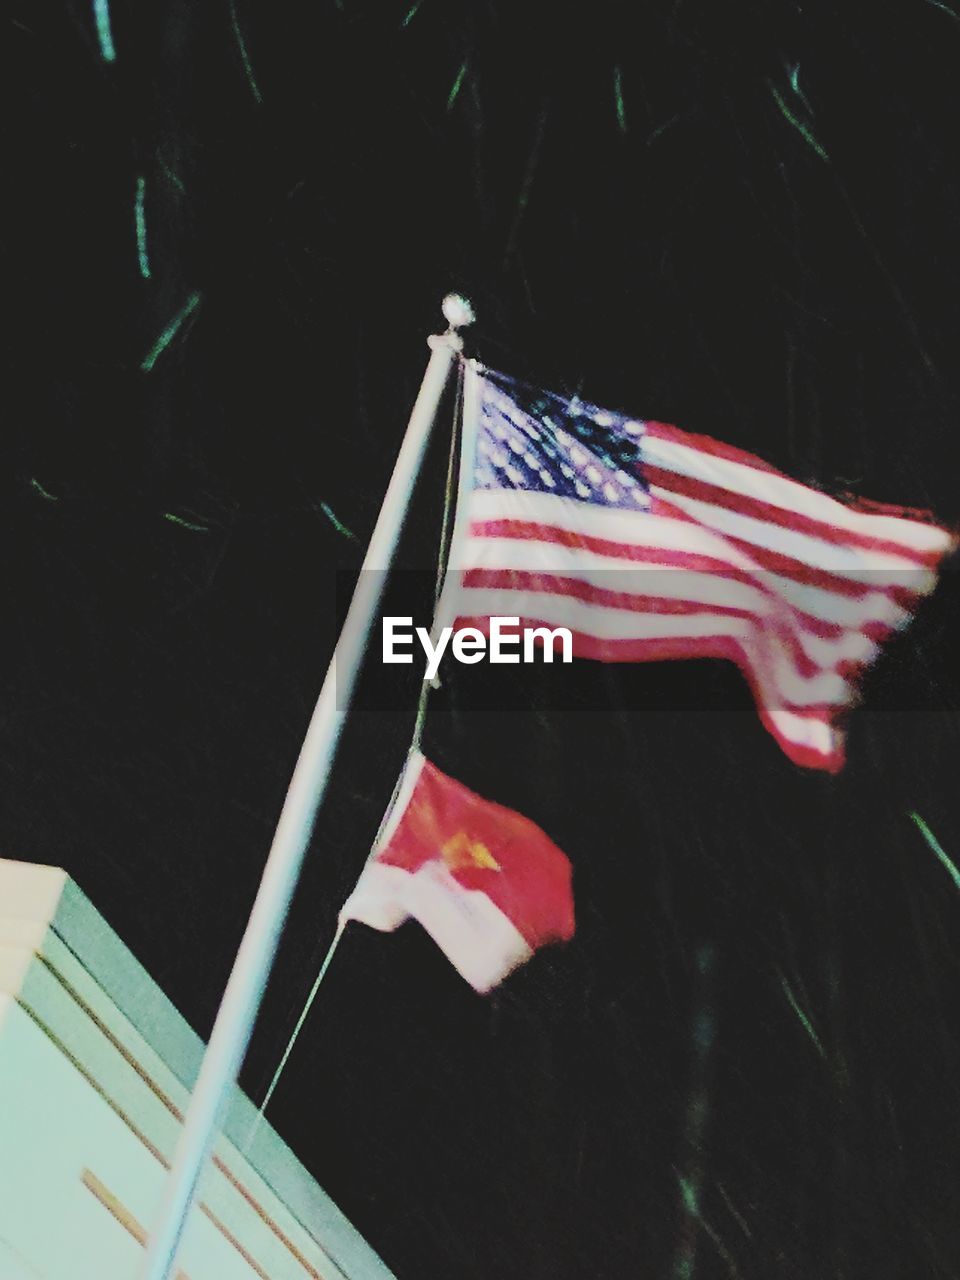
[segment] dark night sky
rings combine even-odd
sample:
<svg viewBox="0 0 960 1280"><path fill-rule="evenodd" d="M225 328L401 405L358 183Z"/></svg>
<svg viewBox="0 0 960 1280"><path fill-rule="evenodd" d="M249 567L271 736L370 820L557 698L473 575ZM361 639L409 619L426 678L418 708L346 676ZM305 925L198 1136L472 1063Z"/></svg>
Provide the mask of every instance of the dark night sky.
<svg viewBox="0 0 960 1280"><path fill-rule="evenodd" d="M479 313L474 349L492 366L751 449L806 483L932 510L957 523L960 163L956 145L960 18L933 0L470 4L459 0L126 0L111 7L116 62L102 59L92 2L12 3L4 22L12 100L4 116L4 653L0 724L0 853L65 866L198 1030L208 1034L334 637L344 587L359 566L448 288L465 290ZM903 1280L960 1276L960 897L906 814L918 809L948 851L960 853L958 600L953 569L911 630L889 647L852 722L847 770L833 780L795 769L761 728L738 673L711 662L506 674L459 669L434 698L425 746L441 767L541 823L574 860L579 932L572 945L543 953L487 1000L476 997L414 925L388 937L353 927L340 950L269 1116L401 1280L630 1280L662 1277ZM415 690L398 676L399 697L366 696L347 733L243 1078L261 1096L372 838L409 740ZM417 494L401 560L429 569L438 531L445 459L441 438ZM141 178L150 278L139 269L134 211ZM702 1223L685 1216L680 1181L701 1187ZM191 311L148 370L156 339L185 306Z"/></svg>

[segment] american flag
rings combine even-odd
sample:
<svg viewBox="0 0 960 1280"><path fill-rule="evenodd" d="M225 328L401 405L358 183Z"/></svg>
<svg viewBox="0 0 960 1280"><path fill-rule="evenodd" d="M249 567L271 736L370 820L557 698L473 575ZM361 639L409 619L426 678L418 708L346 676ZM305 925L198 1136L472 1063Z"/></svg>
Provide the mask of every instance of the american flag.
<svg viewBox="0 0 960 1280"><path fill-rule="evenodd" d="M473 368L476 412L465 426L460 499L438 623L487 629L490 616L519 617L521 626L568 627L575 656L608 661L719 657L734 661L750 684L761 719L789 757L800 765L835 771L843 764L842 716L855 700L858 674L875 658L885 637L907 624L923 596L933 590L938 565L956 539L922 513L858 500L840 501L791 479L749 453L659 422L641 420L527 386L501 374Z"/></svg>

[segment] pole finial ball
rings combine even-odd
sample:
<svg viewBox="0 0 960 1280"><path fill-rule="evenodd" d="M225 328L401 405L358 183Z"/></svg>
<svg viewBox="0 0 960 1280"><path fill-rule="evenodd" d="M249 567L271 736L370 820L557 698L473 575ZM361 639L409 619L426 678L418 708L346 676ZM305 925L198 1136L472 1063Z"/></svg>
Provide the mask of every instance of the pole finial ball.
<svg viewBox="0 0 960 1280"><path fill-rule="evenodd" d="M452 329L458 329L472 324L475 319L474 311L469 301L461 295L454 293L450 293L443 299L442 308L443 315Z"/></svg>

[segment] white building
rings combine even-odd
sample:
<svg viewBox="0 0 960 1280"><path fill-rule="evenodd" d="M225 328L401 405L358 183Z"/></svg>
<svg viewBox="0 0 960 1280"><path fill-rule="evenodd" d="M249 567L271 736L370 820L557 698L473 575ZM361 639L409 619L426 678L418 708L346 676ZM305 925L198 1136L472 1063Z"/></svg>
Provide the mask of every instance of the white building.
<svg viewBox="0 0 960 1280"><path fill-rule="evenodd" d="M198 1037L73 882L59 869L0 860L0 1280L137 1280L147 1228L153 1220L203 1046ZM237 1089L184 1237L177 1280L393 1280L393 1276L265 1121L249 1140L257 1110Z"/></svg>

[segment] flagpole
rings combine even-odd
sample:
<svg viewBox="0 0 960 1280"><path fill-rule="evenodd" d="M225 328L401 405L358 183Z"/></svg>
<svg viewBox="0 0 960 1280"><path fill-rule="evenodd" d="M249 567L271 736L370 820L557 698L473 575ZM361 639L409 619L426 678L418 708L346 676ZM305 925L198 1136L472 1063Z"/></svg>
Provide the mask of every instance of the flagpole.
<svg viewBox="0 0 960 1280"><path fill-rule="evenodd" d="M454 521L448 544L442 585L435 604L431 635L432 644L436 645L438 634L442 627L453 622L453 615L456 611L455 595L459 586L458 566L468 532L468 497L472 485L480 415L481 385L483 366L474 359L464 359L463 364L463 376L460 430L460 453ZM439 675L423 686L412 747L419 747L429 691L440 687Z"/></svg>
<svg viewBox="0 0 960 1280"><path fill-rule="evenodd" d="M474 320L468 302L450 294L444 301L443 312L450 326L446 334L428 339L431 355L361 569L351 603L330 664L291 780L255 900L224 994L189 1104L157 1218L148 1243L141 1280L168 1280L201 1172L212 1147L222 1112L243 1060L310 837L316 812L323 798L336 749L367 642L382 595L386 573L391 564L436 414L454 360L463 346L457 330Z"/></svg>

